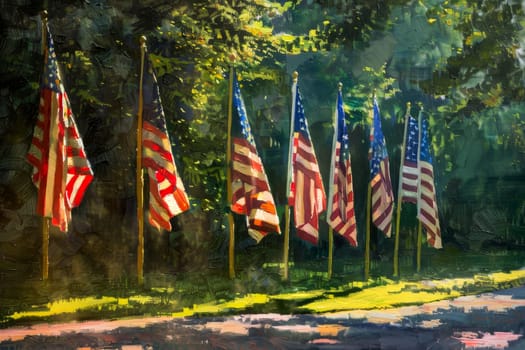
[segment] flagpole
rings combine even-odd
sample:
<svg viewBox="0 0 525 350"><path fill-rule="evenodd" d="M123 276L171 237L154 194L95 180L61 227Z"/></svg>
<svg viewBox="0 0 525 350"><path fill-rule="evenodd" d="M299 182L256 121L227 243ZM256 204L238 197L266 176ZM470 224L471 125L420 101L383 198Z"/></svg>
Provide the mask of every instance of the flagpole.
<svg viewBox="0 0 525 350"><path fill-rule="evenodd" d="M41 255L42 262L42 280L44 281L48 280L49 274L49 233L51 217L42 216L42 257ZM45 9L41 12L42 28L42 52L45 58L44 58L47 62L47 33L48 13Z"/></svg>
<svg viewBox="0 0 525 350"><path fill-rule="evenodd" d="M289 278L289 252L290 230L290 206L288 202L288 198L290 193L291 176L291 172L294 169L291 169L293 149L293 141L294 123L296 99L296 87L298 80L298 72L294 70L292 77L293 77L292 94L292 106L290 124L289 150L288 159L287 179L286 190L286 196L287 204L285 207L285 230L284 234L283 257L283 273L282 280L286 282Z"/></svg>
<svg viewBox="0 0 525 350"><path fill-rule="evenodd" d="M231 136L232 122L233 100L233 78L234 70L233 65L230 65L229 84L229 91L228 95L229 97L228 104L227 145L226 153L227 175L227 201L229 205L232 200L232 187L231 179L232 181L231 165ZM234 252L235 244L235 231L233 214L230 207L228 211L229 233L229 279L235 279L235 264L234 266L235 258Z"/></svg>
<svg viewBox="0 0 525 350"><path fill-rule="evenodd" d="M144 66L146 46L146 42L147 40L145 36L140 36L141 58L140 79L139 90L139 95L137 119L137 145L136 149L137 153L136 164L136 186L137 208L138 237L137 258L137 275L138 283L141 287L144 282L143 270L144 264L144 212L143 203L144 199L143 190L144 185L143 180L142 157L142 135L143 113L143 88Z"/></svg>
<svg viewBox="0 0 525 350"><path fill-rule="evenodd" d="M398 191L398 198L396 212L396 221L395 244L394 250L393 273L394 278L399 276L399 249L400 219L402 203L402 184L403 164L405 156L406 138L408 126L408 117L410 114L411 103L408 101L406 105L405 124L402 145L401 151L400 164L399 178Z"/></svg>
<svg viewBox="0 0 525 350"><path fill-rule="evenodd" d="M416 264L416 271L419 273L421 269L421 250L422 246L421 242L422 238L422 224L420 220L418 220L418 225L417 244Z"/></svg>
<svg viewBox="0 0 525 350"><path fill-rule="evenodd" d="M328 279L330 280L332 276L333 264L333 239L334 241L333 234L333 229L330 225L328 233Z"/></svg>
<svg viewBox="0 0 525 350"><path fill-rule="evenodd" d="M365 245L364 279L367 281L369 277L370 267L370 252L371 218L371 182L369 179L368 183L367 196L366 219ZM373 111L374 110L370 109L369 114L369 120L370 118L370 113L372 113L372 121L371 125L373 125ZM375 99L375 90L374 88L373 99Z"/></svg>
<svg viewBox="0 0 525 350"><path fill-rule="evenodd" d="M289 234L290 226L290 206L287 204L285 207L285 230L284 234L283 257L283 271L282 280L284 281L288 281L289 277L289 266L288 268L289 260L289 238L290 232Z"/></svg>
<svg viewBox="0 0 525 350"><path fill-rule="evenodd" d="M369 181L368 185L367 198L366 222L365 250L364 275L365 282L369 279L370 264L370 247L371 215L371 185Z"/></svg>
<svg viewBox="0 0 525 350"><path fill-rule="evenodd" d="M421 258L422 224L421 219L418 218L418 227L417 242L416 265L416 270L419 274L421 267ZM423 111L423 104L419 103L420 110L418 116L418 133L419 131L418 140L418 154L417 152L419 181L421 181L421 171L420 167L421 161L420 162L421 149L421 137L422 133L421 126L421 119ZM418 187L418 192L421 191L421 185L419 182ZM418 217L419 215L419 208L420 204L418 203ZM418 194L418 201L420 196Z"/></svg>

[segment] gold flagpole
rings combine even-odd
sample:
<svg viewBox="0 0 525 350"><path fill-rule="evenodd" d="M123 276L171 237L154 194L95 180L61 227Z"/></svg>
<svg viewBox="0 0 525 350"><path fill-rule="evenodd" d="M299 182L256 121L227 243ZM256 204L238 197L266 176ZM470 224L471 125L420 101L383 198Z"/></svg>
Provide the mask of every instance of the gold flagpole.
<svg viewBox="0 0 525 350"><path fill-rule="evenodd" d="M328 233L328 279L330 280L332 276L333 266L333 229L330 225Z"/></svg>
<svg viewBox="0 0 525 350"><path fill-rule="evenodd" d="M144 282L143 268L144 266L144 213L143 203L144 199L143 190L144 185L143 180L142 157L142 135L143 113L143 88L144 66L146 47L146 42L147 40L145 36L140 36L141 58L140 80L139 89L139 95L137 119L137 145L136 149L137 153L136 166L136 186L137 208L138 237L137 258L137 273L138 283L141 287Z"/></svg>
<svg viewBox="0 0 525 350"><path fill-rule="evenodd" d="M298 72L294 70L293 74L292 97L292 108L290 126L289 150L288 165L287 175L286 196L287 203L290 189L291 166L293 150L293 143L294 121L295 111L296 85L298 81ZM282 280L286 282L289 278L289 260L290 220L290 206L288 203L285 207L285 230L284 235L283 258L283 273Z"/></svg>
<svg viewBox="0 0 525 350"><path fill-rule="evenodd" d="M282 280L286 282L289 278L289 266L288 268L289 261L289 238L290 232L289 234L290 226L290 206L287 204L285 207L285 230L284 235L283 258L283 273Z"/></svg>
<svg viewBox="0 0 525 350"><path fill-rule="evenodd" d="M421 146L421 137L422 133L421 126L421 119L423 111L423 104L419 103L420 110L418 116L418 129L419 133L418 140L418 151L417 155L418 159L418 172L419 176L418 193L418 198L421 190L421 173L420 168L421 160L420 162ZM420 219L418 218L418 227L417 242L416 265L416 271L420 273L421 266L422 232L422 224ZM419 203L418 205L418 215L419 217ZM419 202L419 197L418 200Z"/></svg>
<svg viewBox="0 0 525 350"><path fill-rule="evenodd" d="M371 182L369 178L368 185L367 196L366 219L365 245L364 279L367 281L369 277L370 267L370 246L371 224L371 195L372 197L371 190ZM371 108L368 114L372 113L372 118L371 129L373 126L373 109ZM373 94L373 99L375 99L375 88ZM370 114L369 117L370 120Z"/></svg>
<svg viewBox="0 0 525 350"><path fill-rule="evenodd" d="M398 198L396 212L396 225L395 240L393 268L393 276L398 277L399 275L399 249L400 219L402 203L402 182L403 164L405 156L406 138L408 126L408 117L410 114L411 103L407 102L406 112L405 117L405 124L402 145L400 161L399 181L398 188Z"/></svg>
<svg viewBox="0 0 525 350"><path fill-rule="evenodd" d="M422 224L420 220L418 220L418 225L417 244L417 252L416 256L417 260L416 263L416 271L419 273L421 269L421 250L422 246L421 242L422 238Z"/></svg>
<svg viewBox="0 0 525 350"><path fill-rule="evenodd" d="M42 30L42 41L41 39L42 47L42 52L44 55L47 51L47 29L48 17L48 13L45 9L41 12ZM47 56L45 59L47 60Z"/></svg>
<svg viewBox="0 0 525 350"><path fill-rule="evenodd" d="M231 159L231 137L232 121L233 99L233 79L234 69L232 64L230 68L229 91L228 96L229 96L228 105L228 121L226 158L227 170L227 197L228 205L230 205L232 198L232 182L231 166L232 168ZM228 211L229 233L229 278L231 279L235 278L235 268L234 264L235 260L234 250L235 246L235 237L234 218L231 209Z"/></svg>
<svg viewBox="0 0 525 350"><path fill-rule="evenodd" d="M49 234L50 224L51 218L44 216L42 218L42 280L45 281L49 278ZM41 12L42 28L42 52L44 56L44 60L47 61L47 54L48 50L47 45L47 31L48 13L45 9Z"/></svg>
<svg viewBox="0 0 525 350"><path fill-rule="evenodd" d="M366 282L369 278L370 266L370 242L371 220L371 184L369 180L367 195L367 199L366 222L366 230L365 243L365 247L364 278Z"/></svg>

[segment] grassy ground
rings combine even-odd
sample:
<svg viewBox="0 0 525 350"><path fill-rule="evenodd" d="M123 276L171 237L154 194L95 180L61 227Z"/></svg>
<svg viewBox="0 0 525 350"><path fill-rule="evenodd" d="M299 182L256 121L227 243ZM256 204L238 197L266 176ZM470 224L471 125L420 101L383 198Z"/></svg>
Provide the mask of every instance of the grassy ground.
<svg viewBox="0 0 525 350"><path fill-rule="evenodd" d="M360 309L381 309L407 305L417 305L429 302L523 285L525 281L525 270L520 269L524 253L506 253L474 255L446 253L448 261L441 262L440 254L427 258L422 273L415 273L411 258L401 259L401 275L399 279L386 278L390 273L390 264L379 261L373 262L369 281L362 281L361 264L355 259L336 259L334 266L334 277L328 280L322 259L290 266L290 282L280 281L280 266L276 264L263 264L260 268L244 268L233 281L227 278L221 273L193 272L176 276L154 273L146 274L145 286L139 287L125 279L111 283L103 283L89 293L64 288L51 281L47 283L40 282L39 295L48 299L26 298L24 303L2 308L0 327L48 322L162 315L176 317L222 315L245 313L316 313Z"/></svg>

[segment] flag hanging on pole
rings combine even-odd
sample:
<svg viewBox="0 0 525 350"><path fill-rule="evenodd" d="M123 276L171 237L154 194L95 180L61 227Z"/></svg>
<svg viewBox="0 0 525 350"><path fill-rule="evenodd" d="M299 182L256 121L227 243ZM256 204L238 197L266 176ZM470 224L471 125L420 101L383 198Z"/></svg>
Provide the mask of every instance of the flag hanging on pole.
<svg viewBox="0 0 525 350"><path fill-rule="evenodd" d="M294 207L294 220L297 231L297 235L302 239L314 244L318 243L319 216L326 208L327 201L318 164L312 142L310 136L302 102L301 94L295 81L292 88L292 96L293 100L292 113L293 133L292 135L290 157L291 163L289 167L289 194L288 201L289 205Z"/></svg>
<svg viewBox="0 0 525 350"><path fill-rule="evenodd" d="M434 183L433 163L430 147L430 141L428 129L428 120L420 114L419 119L420 129L420 133L419 170L420 175L419 182L419 187L417 203L418 207L418 218L421 222L427 233L427 241L429 245L435 248L442 248L442 244L437 204L436 199L436 193Z"/></svg>
<svg viewBox="0 0 525 350"><path fill-rule="evenodd" d="M418 159L419 139L419 127L417 119L408 114L406 115L406 134L405 143L404 158L402 161L400 194L402 202L410 202L415 204L417 202L419 177Z"/></svg>
<svg viewBox="0 0 525 350"><path fill-rule="evenodd" d="M270 232L280 233L279 220L275 204L262 161L257 152L254 138L252 134L244 103L235 72L233 76L233 92L232 149L232 189L231 208L233 212L246 216L248 231L251 237L258 242Z"/></svg>
<svg viewBox="0 0 525 350"><path fill-rule="evenodd" d="M35 127L32 142L26 158L33 167L33 173L32 180L38 189L37 212L41 216L51 218L51 223L65 233L71 218L71 210L80 204L87 188L93 178L93 172L87 159L81 138L75 122L69 100L61 79L52 37L46 24L45 28L47 36L45 51L45 62L42 80L41 79L39 113Z"/></svg>
<svg viewBox="0 0 525 350"><path fill-rule="evenodd" d="M369 154L370 158L371 180L370 184L372 197L371 199L372 221L376 227L384 233L387 237L391 236L393 205L394 201L390 175L389 162L385 140L381 126L381 120L379 108L376 100L374 97L373 114L373 121L370 132L370 149Z"/></svg>
<svg viewBox="0 0 525 350"><path fill-rule="evenodd" d="M354 208L354 200L349 142L348 132L344 114L342 92L339 90L336 104L333 145L332 149L331 178L332 182L329 192L329 200L327 212L328 222L333 229L344 237L353 246L357 246L357 235L356 222Z"/></svg>
<svg viewBox="0 0 525 350"><path fill-rule="evenodd" d="M159 230L162 228L171 231L170 219L175 216L189 209L189 201L183 184L178 174L171 149L171 144L167 130L165 117L161 101L157 81L149 58L146 52L143 82L143 126L142 124L143 167L147 169L149 177L149 210L148 217L150 224Z"/></svg>

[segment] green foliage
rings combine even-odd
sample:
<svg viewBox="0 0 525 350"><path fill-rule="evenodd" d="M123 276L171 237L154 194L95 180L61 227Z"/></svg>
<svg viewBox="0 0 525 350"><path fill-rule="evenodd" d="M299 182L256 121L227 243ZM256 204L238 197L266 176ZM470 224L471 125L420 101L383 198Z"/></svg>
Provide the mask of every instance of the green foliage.
<svg viewBox="0 0 525 350"><path fill-rule="evenodd" d="M427 16L431 25L448 26L455 29L462 37L462 45L456 48L456 52L448 59L446 67L435 71L431 80L424 84L423 88L429 93L446 95L453 99L453 103L448 107L448 111L453 113L460 112L469 114L485 108L499 107L505 102L522 100L525 96L525 90L523 86L522 75L519 71L516 50L523 17L523 10L521 4L517 2L504 2L489 0L475 4L462 0L440 2L428 8Z"/></svg>
<svg viewBox="0 0 525 350"><path fill-rule="evenodd" d="M94 159L104 158L109 150L118 149L119 157L109 172L106 164L96 163L96 181L114 184L133 173L134 165L128 161L135 153L134 126L138 94L140 54L139 37L144 35L157 76L175 157L192 201L198 220L213 222L215 214L225 212L225 166L228 75L232 65L239 73L246 99L265 98L264 108L276 108L277 132L282 132L287 123L290 70L299 67L301 87L308 109L321 125L319 135L326 136L330 129L331 112L338 81L342 83L352 128L366 125L373 93L379 98L384 119L394 121L384 128L394 164L400 142L399 129L406 102L424 101L430 121L440 202L447 224L456 229L453 214L461 204L473 212L488 197L495 198L517 230L525 228L522 189L516 187L513 194L500 181L496 192L490 191L492 182L481 170L497 179L507 176L522 176L525 166L523 62L519 52L523 48L525 17L521 5L516 1L482 0L369 1L321 0L275 2L266 0L132 1L111 2L48 2L49 22L68 93L90 157ZM41 8L13 5L2 17L9 29L4 37L1 71L3 80L0 109L2 145L15 140L28 143L38 108L38 83L42 68L38 12ZM249 117L256 122L266 116L256 109ZM469 221L460 227L463 235L472 228ZM281 96L279 102L267 102L266 97ZM504 196L510 193L516 196L506 205ZM104 200L116 195L99 191ZM200 241L198 248L204 252L209 247ZM457 182L459 196L452 193ZM318 148L326 145L314 142ZM127 192L119 196L134 196Z"/></svg>

